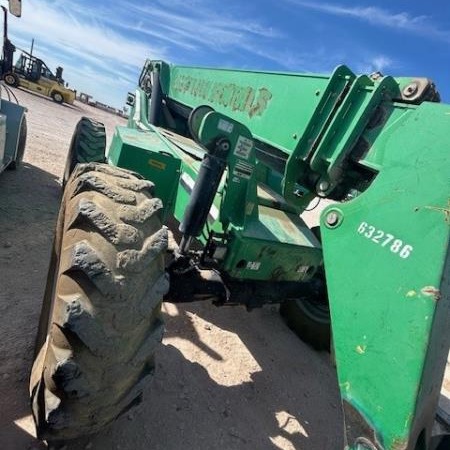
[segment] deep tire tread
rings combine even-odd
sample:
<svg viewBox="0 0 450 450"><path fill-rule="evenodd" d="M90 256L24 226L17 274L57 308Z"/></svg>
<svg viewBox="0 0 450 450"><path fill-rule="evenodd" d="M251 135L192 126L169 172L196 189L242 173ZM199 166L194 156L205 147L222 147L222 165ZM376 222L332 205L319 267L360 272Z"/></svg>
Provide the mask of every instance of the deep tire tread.
<svg viewBox="0 0 450 450"><path fill-rule="evenodd" d="M59 442L96 432L139 401L146 381L154 371L154 351L161 340L164 329L160 311L161 299L168 289L168 279L164 269L164 256L167 246L167 229L160 224L159 213L162 206L160 201L149 196L152 184L131 172L95 163L77 166L67 183L62 206L63 220L59 221L62 232L57 278L50 323L46 341L40 350L34 364L30 384L32 407L39 437L45 440Z"/></svg>
<svg viewBox="0 0 450 450"><path fill-rule="evenodd" d="M73 134L66 162L63 178L63 185L65 185L78 163L79 164L93 162L105 162L106 138L105 128L103 124L85 116L80 119Z"/></svg>

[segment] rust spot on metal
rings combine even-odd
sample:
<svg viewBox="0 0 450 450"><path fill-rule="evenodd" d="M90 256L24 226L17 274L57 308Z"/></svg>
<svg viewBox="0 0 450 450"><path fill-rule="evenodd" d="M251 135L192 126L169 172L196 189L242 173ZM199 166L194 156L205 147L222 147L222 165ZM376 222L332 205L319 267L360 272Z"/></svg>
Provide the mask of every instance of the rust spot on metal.
<svg viewBox="0 0 450 450"><path fill-rule="evenodd" d="M364 354L366 351L367 346L365 345L357 345L355 349L358 354Z"/></svg>
<svg viewBox="0 0 450 450"><path fill-rule="evenodd" d="M441 294L439 290L439 289L436 288L432 286L425 286L425 287L421 289L421 293L426 296L431 296L435 298L433 299L437 301L441 298Z"/></svg>
<svg viewBox="0 0 450 450"><path fill-rule="evenodd" d="M402 438L395 438L393 441L392 446L392 450L406 450L408 447L408 441Z"/></svg>
<svg viewBox="0 0 450 450"><path fill-rule="evenodd" d="M378 441L376 431L369 422L357 408L346 400L342 401L345 420L345 427L347 442L350 444L364 444L366 449L377 450L382 450L382 448Z"/></svg>
<svg viewBox="0 0 450 450"><path fill-rule="evenodd" d="M406 293L406 297L411 298L411 297L415 297L417 294L418 293L414 290L410 290Z"/></svg>
<svg viewBox="0 0 450 450"><path fill-rule="evenodd" d="M444 214L444 219L446 223L450 225L450 199L449 199L447 207L429 206L425 206L426 209L428 209L441 212Z"/></svg>

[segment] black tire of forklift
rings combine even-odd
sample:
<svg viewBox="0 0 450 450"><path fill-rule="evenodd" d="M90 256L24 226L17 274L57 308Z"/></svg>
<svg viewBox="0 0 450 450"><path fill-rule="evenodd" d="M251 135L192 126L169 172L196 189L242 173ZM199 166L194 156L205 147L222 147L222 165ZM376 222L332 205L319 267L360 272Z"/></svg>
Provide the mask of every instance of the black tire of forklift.
<svg viewBox="0 0 450 450"><path fill-rule="evenodd" d="M51 97L55 103L62 104L64 101L64 96L59 92L56 91L51 93Z"/></svg>
<svg viewBox="0 0 450 450"><path fill-rule="evenodd" d="M27 135L27 124L26 117L24 114L20 127L18 139L16 154L14 160L6 167L10 170L16 170L22 163L24 155L26 145Z"/></svg>
<svg viewBox="0 0 450 450"><path fill-rule="evenodd" d="M32 410L39 438L53 444L60 443L96 432L140 402L143 389L154 370L154 352L162 338L161 300L168 289L168 278L165 272L164 257L167 246L167 229L160 224L159 212L162 207L161 201L151 196L152 183L131 172L103 164L91 163L78 165L66 186L59 216L54 248L37 340L38 347L30 378L30 393Z"/></svg>
<svg viewBox="0 0 450 450"><path fill-rule="evenodd" d="M104 124L87 117L82 117L79 121L74 131L66 160L62 183L65 186L76 165L80 163L99 162L105 162L106 140L106 134Z"/></svg>
<svg viewBox="0 0 450 450"><path fill-rule="evenodd" d="M19 79L18 75L13 72L6 72L8 73L4 74L3 79L5 83L6 84L11 87L18 87L20 83L20 79Z"/></svg>
<svg viewBox="0 0 450 450"><path fill-rule="evenodd" d="M299 338L317 350L323 350L330 351L331 347L331 321L328 303L325 299L319 301L316 299L301 298L283 302L280 306L280 313L289 327L296 333ZM317 239L321 242L320 229L319 225L310 229Z"/></svg>
<svg viewBox="0 0 450 450"><path fill-rule="evenodd" d="M296 334L301 340L310 345L315 349L320 351L324 350L329 352L331 343L331 323L329 309L327 305L323 303L319 303L309 299L306 298L302 299L294 299L283 302L280 306L280 313L287 324Z"/></svg>

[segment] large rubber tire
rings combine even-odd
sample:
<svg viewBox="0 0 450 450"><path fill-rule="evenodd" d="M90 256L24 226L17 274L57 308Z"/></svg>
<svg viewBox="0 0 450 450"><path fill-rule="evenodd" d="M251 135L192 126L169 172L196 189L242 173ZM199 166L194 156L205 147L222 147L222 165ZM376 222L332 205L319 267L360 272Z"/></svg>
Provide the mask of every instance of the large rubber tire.
<svg viewBox="0 0 450 450"><path fill-rule="evenodd" d="M87 117L82 117L78 123L73 134L66 161L63 177L63 185L64 187L76 165L80 163L97 162L105 162L106 138L105 128L103 124Z"/></svg>
<svg viewBox="0 0 450 450"><path fill-rule="evenodd" d="M8 72L4 74L3 79L5 83L6 84L11 87L18 87L20 83L20 79L19 79L18 75L13 72Z"/></svg>
<svg viewBox="0 0 450 450"><path fill-rule="evenodd" d="M16 170L22 163L24 155L26 145L27 133L27 124L26 117L24 114L22 121L19 132L16 154L14 160L8 165L8 169L12 170Z"/></svg>
<svg viewBox="0 0 450 450"><path fill-rule="evenodd" d="M322 266L315 277L318 278L311 283L317 282L315 287L312 283L311 295L283 302L280 306L280 313L290 328L305 342L317 350L323 350L330 351L331 347L331 320L325 284L325 274ZM310 229L317 239L321 242L320 227L316 226Z"/></svg>
<svg viewBox="0 0 450 450"><path fill-rule="evenodd" d="M290 328L305 342L317 350L324 350L329 351L331 343L331 323L329 309L327 304L323 302L317 302L315 299L303 298L285 301L280 306L280 313Z"/></svg>
<svg viewBox="0 0 450 450"><path fill-rule="evenodd" d="M59 92L52 92L51 95L51 99L52 97L53 101L59 104L62 104L64 101L64 96Z"/></svg>
<svg viewBox="0 0 450 450"><path fill-rule="evenodd" d="M37 340L37 352L30 379L30 391L32 410L39 438L55 444L96 432L140 401L143 389L154 369L154 351L164 335L160 309L162 297L168 291L168 278L165 272L164 256L167 248L167 229L161 226L159 212L162 206L161 201L150 196L152 184L131 172L101 164L91 163L77 166L65 189L59 219Z"/></svg>

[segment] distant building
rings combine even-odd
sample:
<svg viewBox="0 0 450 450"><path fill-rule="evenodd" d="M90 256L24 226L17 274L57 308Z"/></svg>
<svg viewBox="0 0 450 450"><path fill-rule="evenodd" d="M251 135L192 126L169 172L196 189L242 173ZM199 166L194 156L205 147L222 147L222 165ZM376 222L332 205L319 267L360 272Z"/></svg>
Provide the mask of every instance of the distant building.
<svg viewBox="0 0 450 450"><path fill-rule="evenodd" d="M81 92L80 91L78 98L78 99L80 102L89 104L90 103L90 99L92 99L92 96L88 94Z"/></svg>

